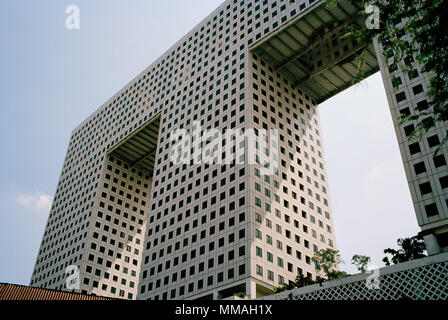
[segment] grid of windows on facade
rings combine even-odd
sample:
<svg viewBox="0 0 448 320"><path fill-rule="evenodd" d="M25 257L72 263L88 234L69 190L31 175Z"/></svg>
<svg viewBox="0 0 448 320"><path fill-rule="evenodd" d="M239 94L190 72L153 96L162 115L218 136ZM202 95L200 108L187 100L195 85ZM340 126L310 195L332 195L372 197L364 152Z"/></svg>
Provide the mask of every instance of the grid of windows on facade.
<svg viewBox="0 0 448 320"><path fill-rule="evenodd" d="M263 274L263 280L274 286L294 278L297 271L313 272L309 262L313 251L334 244L317 113L315 104L301 92L293 89L287 81L274 74L248 53L248 47L299 14L315 1L234 1L226 2L197 27L74 130L71 139L31 281L32 285L60 289L65 289L65 268L74 264L81 268L81 291L135 299L138 277L142 279L139 293L146 298L182 297L188 293L197 293L226 282ZM269 182L256 176L256 167L229 165L216 168L208 165L174 167L169 158L170 134L176 128L191 129L196 121L204 128L234 129L252 126L281 128L281 170ZM108 151L132 134L136 130L159 113L162 114L154 177L139 177L143 186L135 185L130 179L140 180L137 172L131 164L108 158ZM285 271L277 272L274 280L273 272L256 272L250 242L260 230L264 241L274 236L255 226L262 215L262 224L268 228L272 223L280 240L273 240L279 252L277 266L284 265ZM281 96L272 101L264 98L262 94L278 84ZM195 274L196 282L178 286L176 279L192 279ZM262 194L255 199L253 188L262 190ZM292 226L296 231L280 225L280 221ZM137 198L137 213L131 204ZM252 63L259 66L259 70L247 71L253 68ZM158 293L158 287L166 288L162 294ZM253 76L252 85L248 85L248 78ZM226 233L225 237L220 236L223 227ZM256 102L252 91L260 97ZM190 263L187 270L181 266ZM190 248L197 243L197 249Z"/></svg>
<svg viewBox="0 0 448 320"><path fill-rule="evenodd" d="M251 61L252 111L252 126L264 129L279 128L279 169L274 176L262 176L256 167L253 173L254 180L255 230L255 249L256 265L255 272L259 279L275 285L282 285L286 280L292 281L298 273L314 274L314 267L311 263L311 256L321 248L334 247L334 237L332 233L332 223L323 155L323 151L320 139L320 129L317 108L306 94L297 89L262 60L253 54Z"/></svg>
<svg viewBox="0 0 448 320"><path fill-rule="evenodd" d="M99 206L96 217L92 218L93 228L88 247L86 251L87 261L82 283L87 291L100 295L110 294L122 298L132 299L136 297L136 293L139 276L141 256L143 249L143 239L147 216L147 208L151 185L151 178L149 174L131 167L123 161L109 157L106 163L106 169L103 177L100 192Z"/></svg>
<svg viewBox="0 0 448 320"><path fill-rule="evenodd" d="M246 214L234 210L246 204L246 200L242 198L231 201L228 207L223 206L217 210L213 210L217 203L225 203L237 193L239 188L239 195L247 189L244 183L228 187L228 181L232 182L235 178L236 171L230 175L230 179L225 178L226 166L220 169L211 169L206 166L173 168L169 161L168 148L159 150L159 166L162 170L156 170L156 176L162 175L153 185L161 190L153 192L151 212L155 213L149 220L149 225L158 224L153 228L149 227L146 256L144 260L140 292L142 296L157 299L184 297L189 294L205 291L226 281L232 281L239 276L246 276L244 264L239 265L237 273L233 261L237 251L242 259L246 250L244 246L228 251L238 234L245 235L244 229L234 233L234 223L239 219L241 224ZM288 136L297 131L299 118L298 113L302 114L302 125L312 132L303 142L305 149L310 149L312 156L305 152L306 161L305 170L311 174L306 176L291 166L294 178L288 179L286 172L271 183L279 186L287 180L291 190L298 190L288 194L287 187L283 187L283 193L295 198L283 201L282 211L291 211L291 215L299 215L298 206L307 205L321 217L309 216L312 225L317 225L316 229L304 225L299 233L309 233L312 240L303 239L303 245L308 254L303 258L305 266L292 268L292 263L285 263L287 275L280 275L275 279L269 280L272 285L283 283L285 278L291 280L303 268L313 272L310 257L318 249L317 242L322 246L334 246L328 200L323 196L327 191L320 141L312 134L319 135L315 106L306 96L309 106L297 98L302 92L294 94L290 85L291 94L284 103L295 109L295 126L288 118L288 129L280 127ZM230 95L234 97L228 105L229 98L227 94L222 95L221 89L228 90L228 86L220 87L222 81L218 77L215 88L211 83L207 91L207 81L196 87L196 92L202 92L192 100L185 98L191 106L185 111L185 107L180 100L176 101L175 111L166 125L169 129L171 124L184 128L191 128L191 119L199 121L204 128L219 127L223 130L251 124L245 116L254 113L248 107L245 80L247 63L239 65L242 72L238 78L238 68L231 71L233 88ZM284 250L290 259L302 260L300 251L295 252L295 258L291 258L292 248L301 243L299 235L291 237L291 231L285 230L286 243L292 238L291 245L285 245ZM221 57L209 67L219 76L230 69L221 63ZM283 150L288 147L288 156L297 152L296 148L291 146L298 141L289 140ZM244 43L239 49L241 53L239 57L241 62L246 61L247 55ZM229 113L232 118L238 113L242 114L239 121L227 122ZM251 216L251 222L255 220L254 207L255 203L251 203L249 209ZM316 199L307 203L304 197L298 197L299 192ZM212 210L207 220L207 215L197 216L205 210ZM215 75L202 71L211 80L215 80ZM308 218L306 211L301 211L300 219ZM228 83L230 79L225 74L223 83ZM230 233L227 237L219 236L221 232ZM189 194L193 194L177 200L179 195ZM312 116L316 129L309 124ZM288 158L282 161L283 166L292 159ZM170 190L170 195L164 197L160 195ZM200 231L203 224L213 224ZM232 56L238 57L238 52L234 49ZM239 63L236 58L232 64L237 66ZM186 203L186 214L181 213ZM321 202L323 207L316 204L312 201ZM184 220L184 228L178 226ZM254 233L256 229L252 226L250 232ZM298 155L296 161L302 165ZM210 201L199 201L205 197ZM298 180L305 180L299 186ZM278 127L274 119L271 123ZM217 95L212 96L214 88ZM192 282L183 284L187 279ZM225 218L230 213L232 218ZM279 139L285 140L282 134ZM309 186L305 191L305 183ZM309 244L315 240L317 244ZM279 118L278 122L286 120ZM226 22L221 18L220 23ZM298 109L299 103L303 108ZM200 101L200 105L193 102ZM208 242L201 245L201 241ZM272 106L270 112L276 107ZM323 232L318 233L317 228Z"/></svg>
<svg viewBox="0 0 448 320"><path fill-rule="evenodd" d="M433 219L440 219L448 209L448 197L438 196L446 194L448 186L447 148L445 147L436 152L442 140L447 134L446 119L424 135L422 140L416 139L409 140L410 136L414 131L418 122L410 121L399 127L397 134L404 161L406 174L411 185L411 191L419 220L420 225L431 223ZM390 88L390 103L393 119L398 122L401 116L408 116L417 112L423 112L430 108L425 92L428 90L428 75L423 72L413 59L406 59L406 63L411 71L407 72L392 67L393 54L387 54L389 64L384 67L385 78Z"/></svg>

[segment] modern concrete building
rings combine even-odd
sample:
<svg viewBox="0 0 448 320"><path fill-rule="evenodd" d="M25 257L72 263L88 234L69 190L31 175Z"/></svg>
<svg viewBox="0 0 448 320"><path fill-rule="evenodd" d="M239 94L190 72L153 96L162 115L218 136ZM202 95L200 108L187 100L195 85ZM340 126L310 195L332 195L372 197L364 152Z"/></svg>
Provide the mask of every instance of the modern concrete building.
<svg viewBox="0 0 448 320"><path fill-rule="evenodd" d="M298 272L316 274L310 259L316 250L336 247L318 108L319 104L350 86L357 71L355 57L360 50L366 49L366 75L382 71L419 222L434 253L446 244L447 212L447 184L446 147L436 158L432 157L433 147L446 129L440 128L428 134L428 141L410 144L398 123L399 112L410 112L425 100L426 76L418 73L412 80L403 74L398 92L392 88L389 73L374 44L356 43L340 38L347 24L354 21L364 23L357 14L358 10L345 1L327 9L320 0L228 0L74 130L72 136L30 285L56 289L66 289L66 268L73 265L79 267L80 291L105 296L132 299L207 299L230 296L237 292L245 292L253 298L269 294L271 289L295 278ZM211 137L236 129L255 130L258 142L238 140L223 141ZM233 151L235 161L223 164L206 162L204 158L228 158ZM266 175L263 154L271 158L271 172ZM184 130L184 139L190 132L191 144L177 136L178 129ZM179 163L172 159L179 151L181 156L190 154ZM201 127L206 134L196 134ZM271 142L268 148L262 142Z"/></svg>

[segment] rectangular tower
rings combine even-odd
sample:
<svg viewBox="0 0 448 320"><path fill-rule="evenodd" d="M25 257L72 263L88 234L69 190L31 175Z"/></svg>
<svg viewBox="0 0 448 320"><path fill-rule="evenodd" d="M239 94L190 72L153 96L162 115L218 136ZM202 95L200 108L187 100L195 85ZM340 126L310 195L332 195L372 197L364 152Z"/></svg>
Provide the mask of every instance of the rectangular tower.
<svg viewBox="0 0 448 320"><path fill-rule="evenodd" d="M421 140L417 138L410 141L409 136L414 130L418 122L412 121L401 124L401 117L406 115L415 114L429 109L428 99L425 93L428 91L430 74L422 72L422 68L416 65L412 72L404 72L400 69L395 70L391 67L392 57L387 58L382 54L381 43L376 44L380 68L388 100L398 142L418 223L422 230L421 234L424 238L428 254L435 254L448 250L448 169L447 164L448 148L446 144L436 153L441 142L447 134L448 130L447 122L440 122L433 128L424 134Z"/></svg>
<svg viewBox="0 0 448 320"><path fill-rule="evenodd" d="M359 50L367 48L367 74L378 72L379 66L374 45L348 42L339 37L347 22L357 18L357 9L345 1L330 9L324 8L323 1L303 0L228 0L74 130L72 136L31 281L31 285L66 290L66 267L76 266L79 273L80 291L106 296L133 299L218 299L242 292L254 298L267 294L274 288L295 279L298 273L316 275L311 258L319 249L336 248L318 108L318 104L348 87L356 74L354 58ZM256 134L240 141L238 132L233 141L221 139L230 131ZM235 153L234 161L222 163L214 159L227 158ZM269 158L272 172L266 174L265 157ZM173 161L173 155L182 154L179 162ZM262 142L273 141L268 149Z"/></svg>

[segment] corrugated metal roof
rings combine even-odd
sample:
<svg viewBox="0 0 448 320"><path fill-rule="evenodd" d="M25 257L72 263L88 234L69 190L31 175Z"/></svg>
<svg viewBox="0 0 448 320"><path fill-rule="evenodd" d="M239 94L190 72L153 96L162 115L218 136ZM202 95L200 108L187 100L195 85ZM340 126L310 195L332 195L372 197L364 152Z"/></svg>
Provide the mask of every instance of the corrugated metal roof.
<svg viewBox="0 0 448 320"><path fill-rule="evenodd" d="M366 22L359 14L359 9L353 6L349 1L341 0L336 5L327 7L324 1L318 2L301 13L298 17L276 30L268 34L253 45L250 50L261 58L286 78L292 82L293 86L301 89L317 102L321 103L349 87L353 84L353 80L358 72L358 62L355 58L365 49L365 63L363 71L366 77L380 70L373 43L357 43L346 37L348 26L354 23L362 24Z"/></svg>
<svg viewBox="0 0 448 320"><path fill-rule="evenodd" d="M9 300L21 301L38 300L51 300L55 301L59 300L63 301L68 300L82 301L83 300L116 300L116 299L98 296L83 294L60 291L40 288L11 284L4 283L0 283L0 300L4 301Z"/></svg>

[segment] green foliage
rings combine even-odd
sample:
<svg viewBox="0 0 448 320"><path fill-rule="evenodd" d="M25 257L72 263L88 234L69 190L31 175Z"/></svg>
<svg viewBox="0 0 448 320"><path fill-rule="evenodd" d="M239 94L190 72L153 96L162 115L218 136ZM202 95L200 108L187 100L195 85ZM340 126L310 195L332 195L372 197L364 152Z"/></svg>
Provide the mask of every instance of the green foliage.
<svg viewBox="0 0 448 320"><path fill-rule="evenodd" d="M314 262L317 273L322 273L326 276L333 271L335 271L340 263L342 263L342 261L338 250L327 248L329 249L323 249L319 251L314 253L314 256L310 259Z"/></svg>
<svg viewBox="0 0 448 320"><path fill-rule="evenodd" d="M399 239L398 238L397 243L400 248L399 250L389 248L384 250L384 254L390 254L392 257L392 263L397 264L417 259L425 257L425 244L421 236L420 235L409 238ZM390 265L390 259L386 256L383 261L386 265Z"/></svg>
<svg viewBox="0 0 448 320"><path fill-rule="evenodd" d="M243 299L246 297L246 293L242 292L237 292L239 293L235 293L232 295Z"/></svg>
<svg viewBox="0 0 448 320"><path fill-rule="evenodd" d="M315 253L312 260L315 264L317 271L317 268L325 273L325 277L317 276L314 281L311 276L304 276L303 274L299 274L296 278L294 282L290 282L274 289L274 293L278 293L287 290L291 290L295 288L300 288L319 283L322 283L326 281L340 279L349 275L345 272L337 270L338 264L343 262L342 261L338 250L330 249L322 250Z"/></svg>
<svg viewBox="0 0 448 320"><path fill-rule="evenodd" d="M318 279L314 280L313 280L311 276L306 276L306 278L303 274L299 274L296 278L294 282L290 282L287 284L282 285L284 286L274 288L274 293L277 293L288 290L291 290L295 288L299 288L304 287L318 283Z"/></svg>
<svg viewBox="0 0 448 320"><path fill-rule="evenodd" d="M380 29L368 29L366 25L352 24L346 36L356 41L363 41L368 43L378 39L381 44L385 63L389 68L393 79L396 69L400 68L412 78L418 73L417 66L421 66L420 72L429 74L429 85L427 93L428 107L416 110L409 115L403 115L401 119L401 125L411 121L415 122L415 129L408 139L422 139L426 132L435 127L439 123L448 119L448 23L442 21L448 16L448 1L444 0L347 0L360 9L360 15L367 19L370 15L364 11L365 5L372 4L378 7L380 12ZM355 82L364 79L363 66L364 57L362 52L358 58L358 74L355 78ZM438 153L448 140L448 134L441 142L436 152ZM339 0L326 0L327 7L336 5ZM399 85L395 83L397 90Z"/></svg>
<svg viewBox="0 0 448 320"><path fill-rule="evenodd" d="M344 271L332 270L327 275L327 280L335 280L347 277L350 275Z"/></svg>
<svg viewBox="0 0 448 320"><path fill-rule="evenodd" d="M369 262L371 261L371 258L369 256L361 255L354 255L351 260L351 263L356 266L359 272L364 273L367 271L367 267Z"/></svg>

